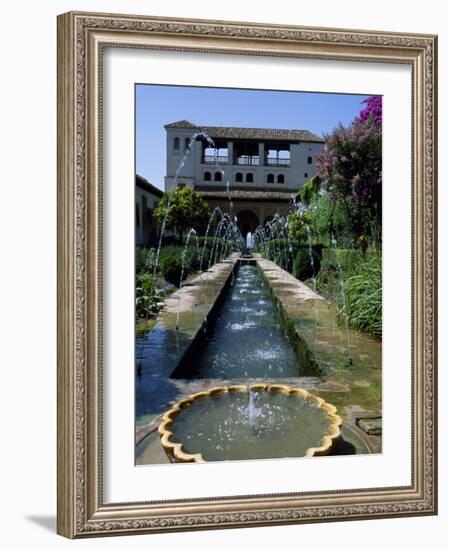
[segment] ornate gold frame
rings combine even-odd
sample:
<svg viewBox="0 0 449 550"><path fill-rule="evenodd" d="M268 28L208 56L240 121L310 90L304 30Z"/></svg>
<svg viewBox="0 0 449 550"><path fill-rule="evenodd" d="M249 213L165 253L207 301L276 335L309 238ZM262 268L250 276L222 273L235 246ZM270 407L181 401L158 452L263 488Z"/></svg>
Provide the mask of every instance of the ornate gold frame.
<svg viewBox="0 0 449 550"><path fill-rule="evenodd" d="M436 150L437 36L216 21L70 12L58 17L58 525L58 534L73 538L97 535L142 533L212 528L221 528L433 514L437 511L436 371L437 326L436 282ZM102 50L104 46L201 51L211 53L297 57L408 64L412 67L413 157L412 343L412 485L404 487L333 491L314 493L269 495L132 503L104 504L102 494L102 376L101 131L101 70Z"/></svg>

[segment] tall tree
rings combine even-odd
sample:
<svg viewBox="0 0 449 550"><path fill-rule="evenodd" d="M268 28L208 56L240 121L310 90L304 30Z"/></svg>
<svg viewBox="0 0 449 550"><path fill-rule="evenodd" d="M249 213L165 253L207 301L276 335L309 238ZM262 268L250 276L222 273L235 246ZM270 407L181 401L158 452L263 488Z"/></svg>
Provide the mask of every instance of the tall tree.
<svg viewBox="0 0 449 550"><path fill-rule="evenodd" d="M375 243L379 243L381 239L382 195L382 98L378 96L373 96L365 100L366 106L347 129L341 125L325 136L326 144L325 150L318 158L317 167L318 175L322 182L331 202L347 213L348 222L355 239L362 242L369 238Z"/></svg>
<svg viewBox="0 0 449 550"><path fill-rule="evenodd" d="M156 220L162 223L166 216L165 226L169 229L174 229L178 234L181 240L186 230L193 228L198 232L203 231L210 215L210 210L208 205L200 195L200 194L188 187L177 187L165 193L158 207L154 213Z"/></svg>

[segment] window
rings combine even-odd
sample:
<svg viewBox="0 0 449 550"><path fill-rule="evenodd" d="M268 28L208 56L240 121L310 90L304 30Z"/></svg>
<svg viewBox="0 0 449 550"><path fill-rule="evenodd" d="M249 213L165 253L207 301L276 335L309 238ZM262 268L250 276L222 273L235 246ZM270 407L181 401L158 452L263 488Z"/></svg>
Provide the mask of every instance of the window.
<svg viewBox="0 0 449 550"><path fill-rule="evenodd" d="M234 162L238 165L253 166L261 164L262 160L263 159L259 159L259 143L252 141L246 141L240 142L238 141L234 143L233 155L235 160Z"/></svg>
<svg viewBox="0 0 449 550"><path fill-rule="evenodd" d="M243 182L243 174L241 172L237 172L235 177L235 181L238 182Z"/></svg>
<svg viewBox="0 0 449 550"><path fill-rule="evenodd" d="M312 156L308 156L307 159L307 164L312 164Z"/></svg>
<svg viewBox="0 0 449 550"><path fill-rule="evenodd" d="M214 177L214 181L222 181L222 173L217 171L216 173L215 171Z"/></svg>
<svg viewBox="0 0 449 550"><path fill-rule="evenodd" d="M191 142L190 138L185 138L184 145L184 149L187 150L190 146L190 142Z"/></svg>
<svg viewBox="0 0 449 550"><path fill-rule="evenodd" d="M304 174L305 179L306 178L308 178L308 174L306 171Z"/></svg>
<svg viewBox="0 0 449 550"><path fill-rule="evenodd" d="M206 164L216 164L217 162L221 164L228 164L228 151L227 147L214 147L206 146L208 147L203 146L203 153L202 162Z"/></svg>
<svg viewBox="0 0 449 550"><path fill-rule="evenodd" d="M180 146L180 141L179 137L175 137L174 139L173 148L175 150L179 150Z"/></svg>
<svg viewBox="0 0 449 550"><path fill-rule="evenodd" d="M136 227L139 228L140 224L139 207L139 206L136 202Z"/></svg>
<svg viewBox="0 0 449 550"><path fill-rule="evenodd" d="M248 183L252 183L253 181L253 174L249 172L249 173L246 174L246 182Z"/></svg>
<svg viewBox="0 0 449 550"><path fill-rule="evenodd" d="M207 181L211 181L211 173L208 171L207 170L204 174L204 180Z"/></svg>
<svg viewBox="0 0 449 550"><path fill-rule="evenodd" d="M274 175L270 173L270 174L267 175L267 183L274 183Z"/></svg>
<svg viewBox="0 0 449 550"><path fill-rule="evenodd" d="M289 144L276 144L268 145L266 158L265 159L265 165L272 166L290 166L290 148Z"/></svg>
<svg viewBox="0 0 449 550"><path fill-rule="evenodd" d="M284 174L279 174L277 177L277 183L283 184L284 182Z"/></svg>

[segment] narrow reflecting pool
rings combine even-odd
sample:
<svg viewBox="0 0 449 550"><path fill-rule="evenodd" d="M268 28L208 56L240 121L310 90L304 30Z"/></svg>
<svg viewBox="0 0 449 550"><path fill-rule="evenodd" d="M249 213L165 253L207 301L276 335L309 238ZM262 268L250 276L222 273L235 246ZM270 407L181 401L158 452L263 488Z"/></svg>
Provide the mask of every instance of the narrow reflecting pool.
<svg viewBox="0 0 449 550"><path fill-rule="evenodd" d="M220 310L209 326L208 334L204 345L198 347L198 351L190 357L188 364L184 363L173 376L181 378L220 378L229 379L233 378L294 377L300 375L300 367L292 347L282 330L278 313L263 282L261 275L255 265L241 265L229 287Z"/></svg>

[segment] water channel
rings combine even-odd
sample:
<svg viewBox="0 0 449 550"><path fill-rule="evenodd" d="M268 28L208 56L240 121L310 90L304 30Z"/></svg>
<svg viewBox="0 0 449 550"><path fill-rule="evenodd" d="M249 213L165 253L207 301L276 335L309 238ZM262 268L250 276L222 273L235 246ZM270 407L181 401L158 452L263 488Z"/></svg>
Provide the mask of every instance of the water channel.
<svg viewBox="0 0 449 550"><path fill-rule="evenodd" d="M208 322L208 333L203 345L198 347L197 352L174 373L175 377L184 378L233 379L237 378L292 377L300 376L300 367L292 347L283 332L278 314L258 269L254 264L249 263L236 268L235 276L225 291L226 293L220 309L213 319Z"/></svg>

